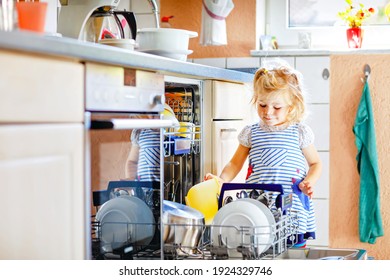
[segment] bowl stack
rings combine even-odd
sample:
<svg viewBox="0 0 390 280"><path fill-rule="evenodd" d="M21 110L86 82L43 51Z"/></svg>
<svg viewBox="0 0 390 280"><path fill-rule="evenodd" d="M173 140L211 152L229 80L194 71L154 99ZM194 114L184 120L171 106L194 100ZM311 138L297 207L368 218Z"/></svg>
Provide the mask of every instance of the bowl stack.
<svg viewBox="0 0 390 280"><path fill-rule="evenodd" d="M166 57L183 61L187 61L187 56L194 51L188 49L189 47L189 39L194 38L198 36L197 32L190 31L181 29L167 28L144 28L138 30L137 35L137 41L139 46L138 51L147 53Z"/></svg>

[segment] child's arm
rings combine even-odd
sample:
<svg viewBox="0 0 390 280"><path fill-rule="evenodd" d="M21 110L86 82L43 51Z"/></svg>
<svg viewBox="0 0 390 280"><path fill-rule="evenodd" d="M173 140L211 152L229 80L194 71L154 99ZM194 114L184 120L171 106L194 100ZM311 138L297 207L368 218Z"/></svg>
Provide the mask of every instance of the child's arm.
<svg viewBox="0 0 390 280"><path fill-rule="evenodd" d="M307 161L309 168L308 172L306 176L303 181L299 184L299 188L307 195L311 198L312 198L313 194L313 187L321 176L322 168L322 163L320 159L319 155L314 145L312 144L302 149L302 151Z"/></svg>
<svg viewBox="0 0 390 280"><path fill-rule="evenodd" d="M206 180L210 179L215 177L220 181L221 185L225 182L229 182L233 180L235 178L242 168L249 153L250 148L244 146L240 144L237 149L231 160L226 164L219 177L209 173L206 174L205 179Z"/></svg>

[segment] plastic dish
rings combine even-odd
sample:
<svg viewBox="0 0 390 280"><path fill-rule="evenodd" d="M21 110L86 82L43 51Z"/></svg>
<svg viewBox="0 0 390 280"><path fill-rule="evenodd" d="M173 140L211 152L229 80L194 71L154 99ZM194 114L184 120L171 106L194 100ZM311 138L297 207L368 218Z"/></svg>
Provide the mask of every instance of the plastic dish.
<svg viewBox="0 0 390 280"><path fill-rule="evenodd" d="M205 219L205 224L208 225L212 223L214 217L218 211L218 198L220 191L220 185L217 179L213 178L213 179L208 180L195 185L190 188L185 198L186 204L191 207L198 210L204 215Z"/></svg>
<svg viewBox="0 0 390 280"><path fill-rule="evenodd" d="M144 201L136 197L124 195L107 201L100 208L96 215L96 219L100 224L99 236L103 246L109 245L113 249L120 248L128 243L132 243L138 245L148 245L152 240L154 233L154 218L151 210Z"/></svg>
<svg viewBox="0 0 390 280"><path fill-rule="evenodd" d="M227 246L229 256L234 257L238 257L242 256L238 249L240 247L248 247L253 245L259 254L265 251L271 246L274 239L274 235L272 229L275 223L274 217L269 209L262 203L253 199L247 198L241 198L243 199L236 200L222 207L215 216L212 223L211 232L211 236L214 246Z"/></svg>

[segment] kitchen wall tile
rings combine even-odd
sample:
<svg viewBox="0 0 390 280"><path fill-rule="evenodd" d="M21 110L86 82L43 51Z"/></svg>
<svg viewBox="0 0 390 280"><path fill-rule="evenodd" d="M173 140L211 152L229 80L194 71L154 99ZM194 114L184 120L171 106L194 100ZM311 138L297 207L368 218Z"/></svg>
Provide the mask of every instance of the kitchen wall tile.
<svg viewBox="0 0 390 280"><path fill-rule="evenodd" d="M222 68L226 68L226 58L200 58L198 59L194 59L194 63L205 65Z"/></svg>
<svg viewBox="0 0 390 280"><path fill-rule="evenodd" d="M226 59L226 68L258 68L260 65L260 58L258 57L229 57L227 58Z"/></svg>

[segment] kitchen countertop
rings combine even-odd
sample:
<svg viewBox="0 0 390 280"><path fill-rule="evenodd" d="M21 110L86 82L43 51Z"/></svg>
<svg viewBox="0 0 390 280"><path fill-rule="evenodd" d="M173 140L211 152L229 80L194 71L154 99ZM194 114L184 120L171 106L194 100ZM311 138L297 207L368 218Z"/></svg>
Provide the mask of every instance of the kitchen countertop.
<svg viewBox="0 0 390 280"><path fill-rule="evenodd" d="M253 78L253 74L209 66L186 62L134 51L108 46L86 42L81 42L75 39L69 38L45 35L41 35L23 31L8 32L0 31L0 49L7 50L25 52L57 57L64 57L81 61L95 62L147 70L154 70L167 75L180 76L188 78L222 80L236 82L252 82Z"/></svg>
<svg viewBox="0 0 390 280"><path fill-rule="evenodd" d="M354 49L350 49L344 48L346 49L286 49L268 50L270 51L262 50L251 50L250 52L251 56L256 57L264 57L287 56L325 56L343 54L343 55L366 54L390 54L390 49L385 49L387 48L382 49L366 48Z"/></svg>

